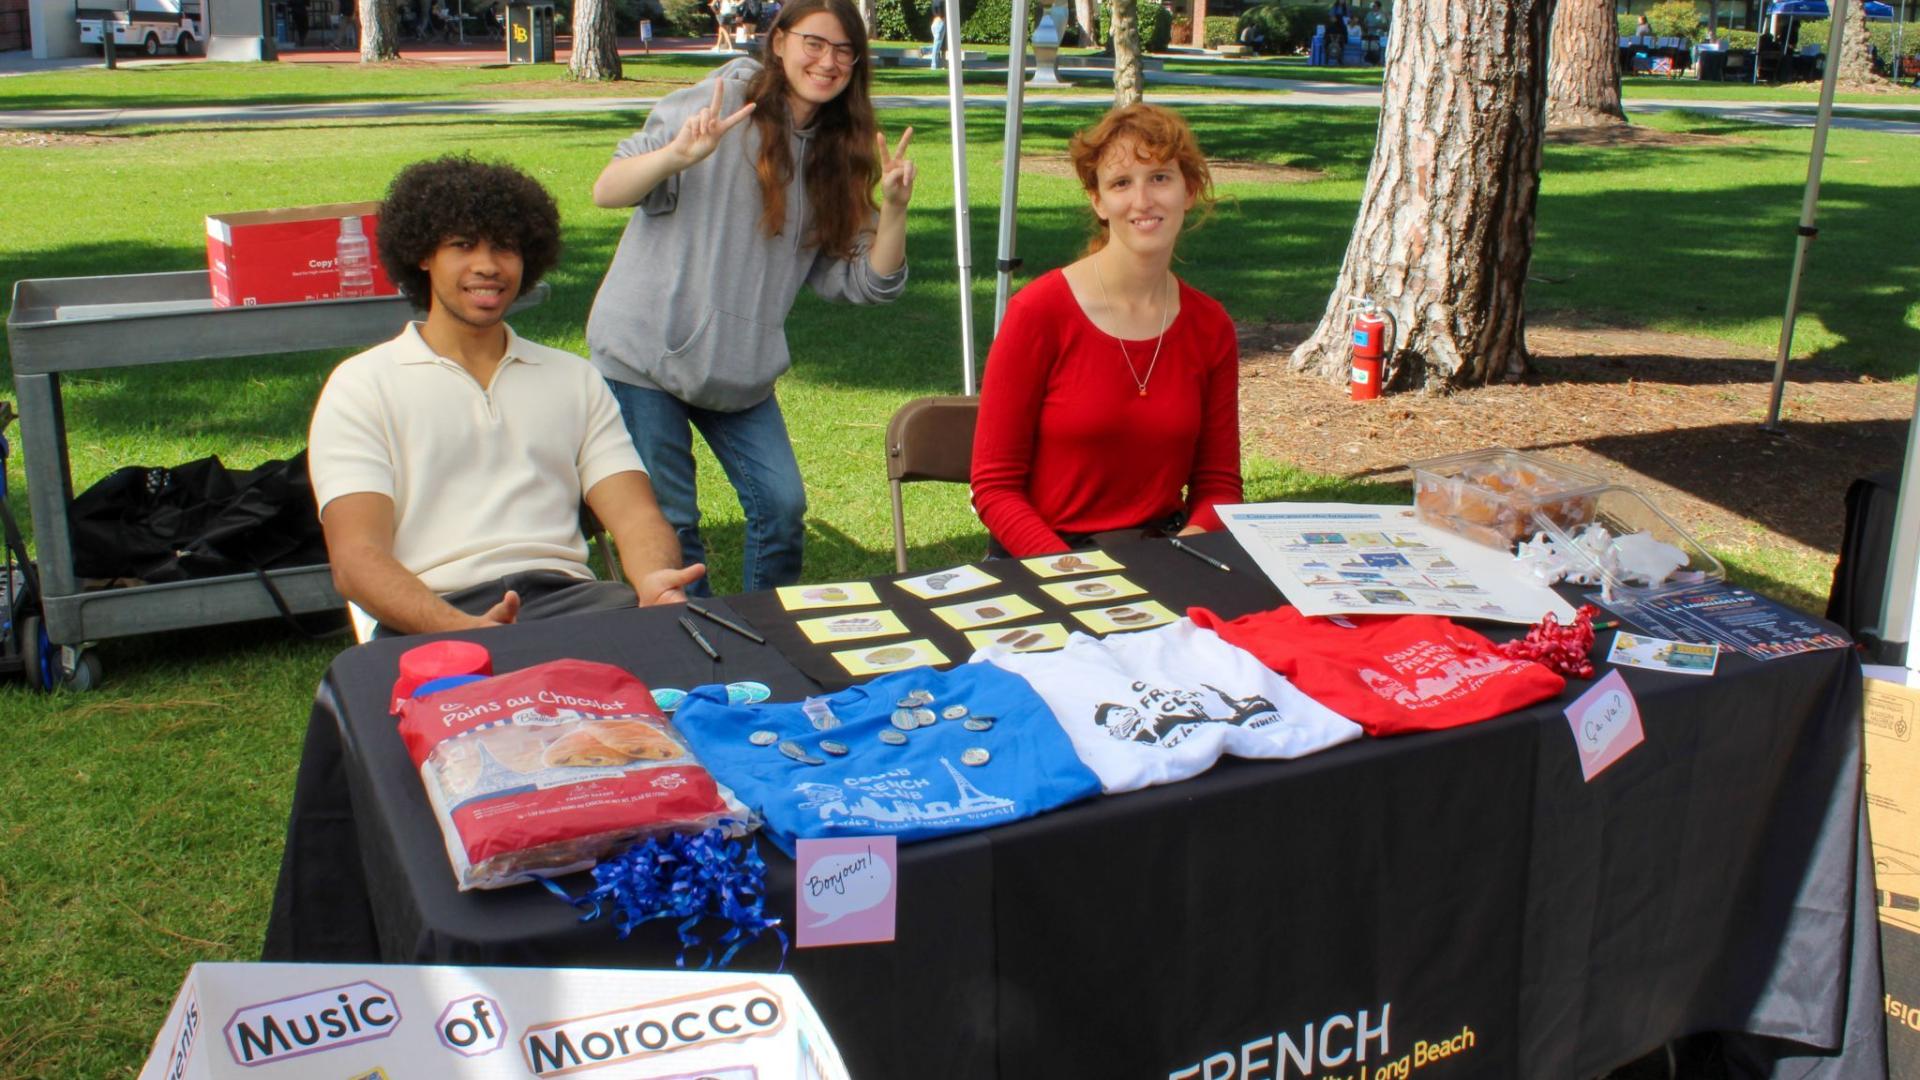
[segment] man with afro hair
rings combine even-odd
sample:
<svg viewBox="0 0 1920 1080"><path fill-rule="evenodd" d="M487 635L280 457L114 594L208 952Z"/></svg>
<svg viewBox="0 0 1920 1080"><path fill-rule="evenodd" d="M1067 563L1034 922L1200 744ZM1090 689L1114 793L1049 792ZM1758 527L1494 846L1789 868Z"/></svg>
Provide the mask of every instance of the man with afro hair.
<svg viewBox="0 0 1920 1080"><path fill-rule="evenodd" d="M391 340L339 364L323 389L310 428L310 469L337 589L379 622L378 635L491 627L529 618L684 600L683 588L705 573L702 565L681 568L679 541L658 508L650 482L605 382L583 358L519 338L502 319L512 302L554 266L560 251L558 210L540 183L509 166L449 156L409 166L394 179L381 208L377 246L388 275L426 316ZM583 499L614 540L631 584L594 580L578 518Z"/></svg>

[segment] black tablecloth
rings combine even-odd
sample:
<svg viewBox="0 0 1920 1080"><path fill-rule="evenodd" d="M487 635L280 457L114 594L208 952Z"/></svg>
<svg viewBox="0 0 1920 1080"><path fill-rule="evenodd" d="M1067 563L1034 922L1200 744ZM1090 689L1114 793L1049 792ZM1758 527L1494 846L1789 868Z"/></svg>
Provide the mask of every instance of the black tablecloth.
<svg viewBox="0 0 1920 1080"><path fill-rule="evenodd" d="M1192 781L1087 803L995 830L902 848L897 942L794 952L788 959L859 1077L1217 1077L1228 1058L1260 1075L1348 1075L1424 1054L1434 1077L1591 1077L1691 1031L1740 1032L1729 1053L1775 1075L1884 1076L1877 938L1860 797L1858 663L1834 650L1762 664L1726 655L1715 678L1625 671L1645 716L1646 743L1585 784L1562 708L1587 685L1575 681L1559 701L1455 731L1352 743L1295 762L1228 762ZM331 667L314 705L265 952L266 959L613 966L670 965L677 942L664 920L621 941L536 887L458 894L422 790L383 706L399 655L415 638L349 649ZM565 655L622 664L656 687L755 677L789 700L815 688L777 649L718 634L724 662L711 664L671 624L676 611L639 609L487 631L497 671ZM1156 542L1115 549L1133 577L1176 611L1197 600L1230 617L1280 602L1230 537L1202 541L1241 570L1226 575ZM773 907L792 913L792 863L767 850ZM779 956L769 937L734 961L737 968L773 967ZM740 598L772 640L782 639L763 599Z"/></svg>

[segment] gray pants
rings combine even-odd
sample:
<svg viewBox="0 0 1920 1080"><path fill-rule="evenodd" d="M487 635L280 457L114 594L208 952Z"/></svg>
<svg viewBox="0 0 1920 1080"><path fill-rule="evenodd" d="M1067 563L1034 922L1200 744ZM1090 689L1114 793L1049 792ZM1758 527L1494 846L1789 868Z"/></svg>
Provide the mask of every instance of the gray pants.
<svg viewBox="0 0 1920 1080"><path fill-rule="evenodd" d="M517 621L535 620L589 612L635 608L639 604L634 589L626 583L583 578L557 571L539 570L518 573L443 595L443 599L457 609L469 614L482 615L502 600L507 591L517 591L521 603ZM383 625L376 627L373 638L401 636Z"/></svg>

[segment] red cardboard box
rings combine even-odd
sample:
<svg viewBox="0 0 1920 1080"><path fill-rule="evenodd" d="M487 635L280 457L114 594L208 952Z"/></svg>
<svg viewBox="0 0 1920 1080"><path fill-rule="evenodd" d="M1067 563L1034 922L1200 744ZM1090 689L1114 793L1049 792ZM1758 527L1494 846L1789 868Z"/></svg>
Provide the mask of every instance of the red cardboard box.
<svg viewBox="0 0 1920 1080"><path fill-rule="evenodd" d="M344 217L359 217L368 242L373 279L373 296L392 296L398 292L377 259L378 202L363 202L211 215L207 217L207 251L213 298L217 307L242 306L336 299L341 293L336 257Z"/></svg>

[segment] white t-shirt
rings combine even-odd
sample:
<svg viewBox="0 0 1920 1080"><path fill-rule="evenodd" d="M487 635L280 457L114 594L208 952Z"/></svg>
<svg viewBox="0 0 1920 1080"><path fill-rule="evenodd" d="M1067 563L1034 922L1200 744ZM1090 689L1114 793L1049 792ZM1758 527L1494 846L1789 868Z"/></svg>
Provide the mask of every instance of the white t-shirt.
<svg viewBox="0 0 1920 1080"><path fill-rule="evenodd" d="M995 645L976 653L972 662L991 662L1028 679L1071 739L1079 756L1099 777L1106 793L1123 792L1191 777L1208 770L1223 753L1249 758L1294 758L1359 737L1361 728L1307 696L1244 650L1184 619L1153 630L1098 639L1076 632L1058 652L1020 654Z"/></svg>
<svg viewBox="0 0 1920 1080"><path fill-rule="evenodd" d="M441 595L528 570L556 570L588 579L587 548L577 520L584 494L603 479L624 471L645 471L604 379L585 359L508 334L507 352L486 388L452 360L436 355L412 324L394 339L342 362L331 374L317 404L308 435L310 473L319 510L341 495L368 492L389 496L395 507L394 559Z"/></svg>

